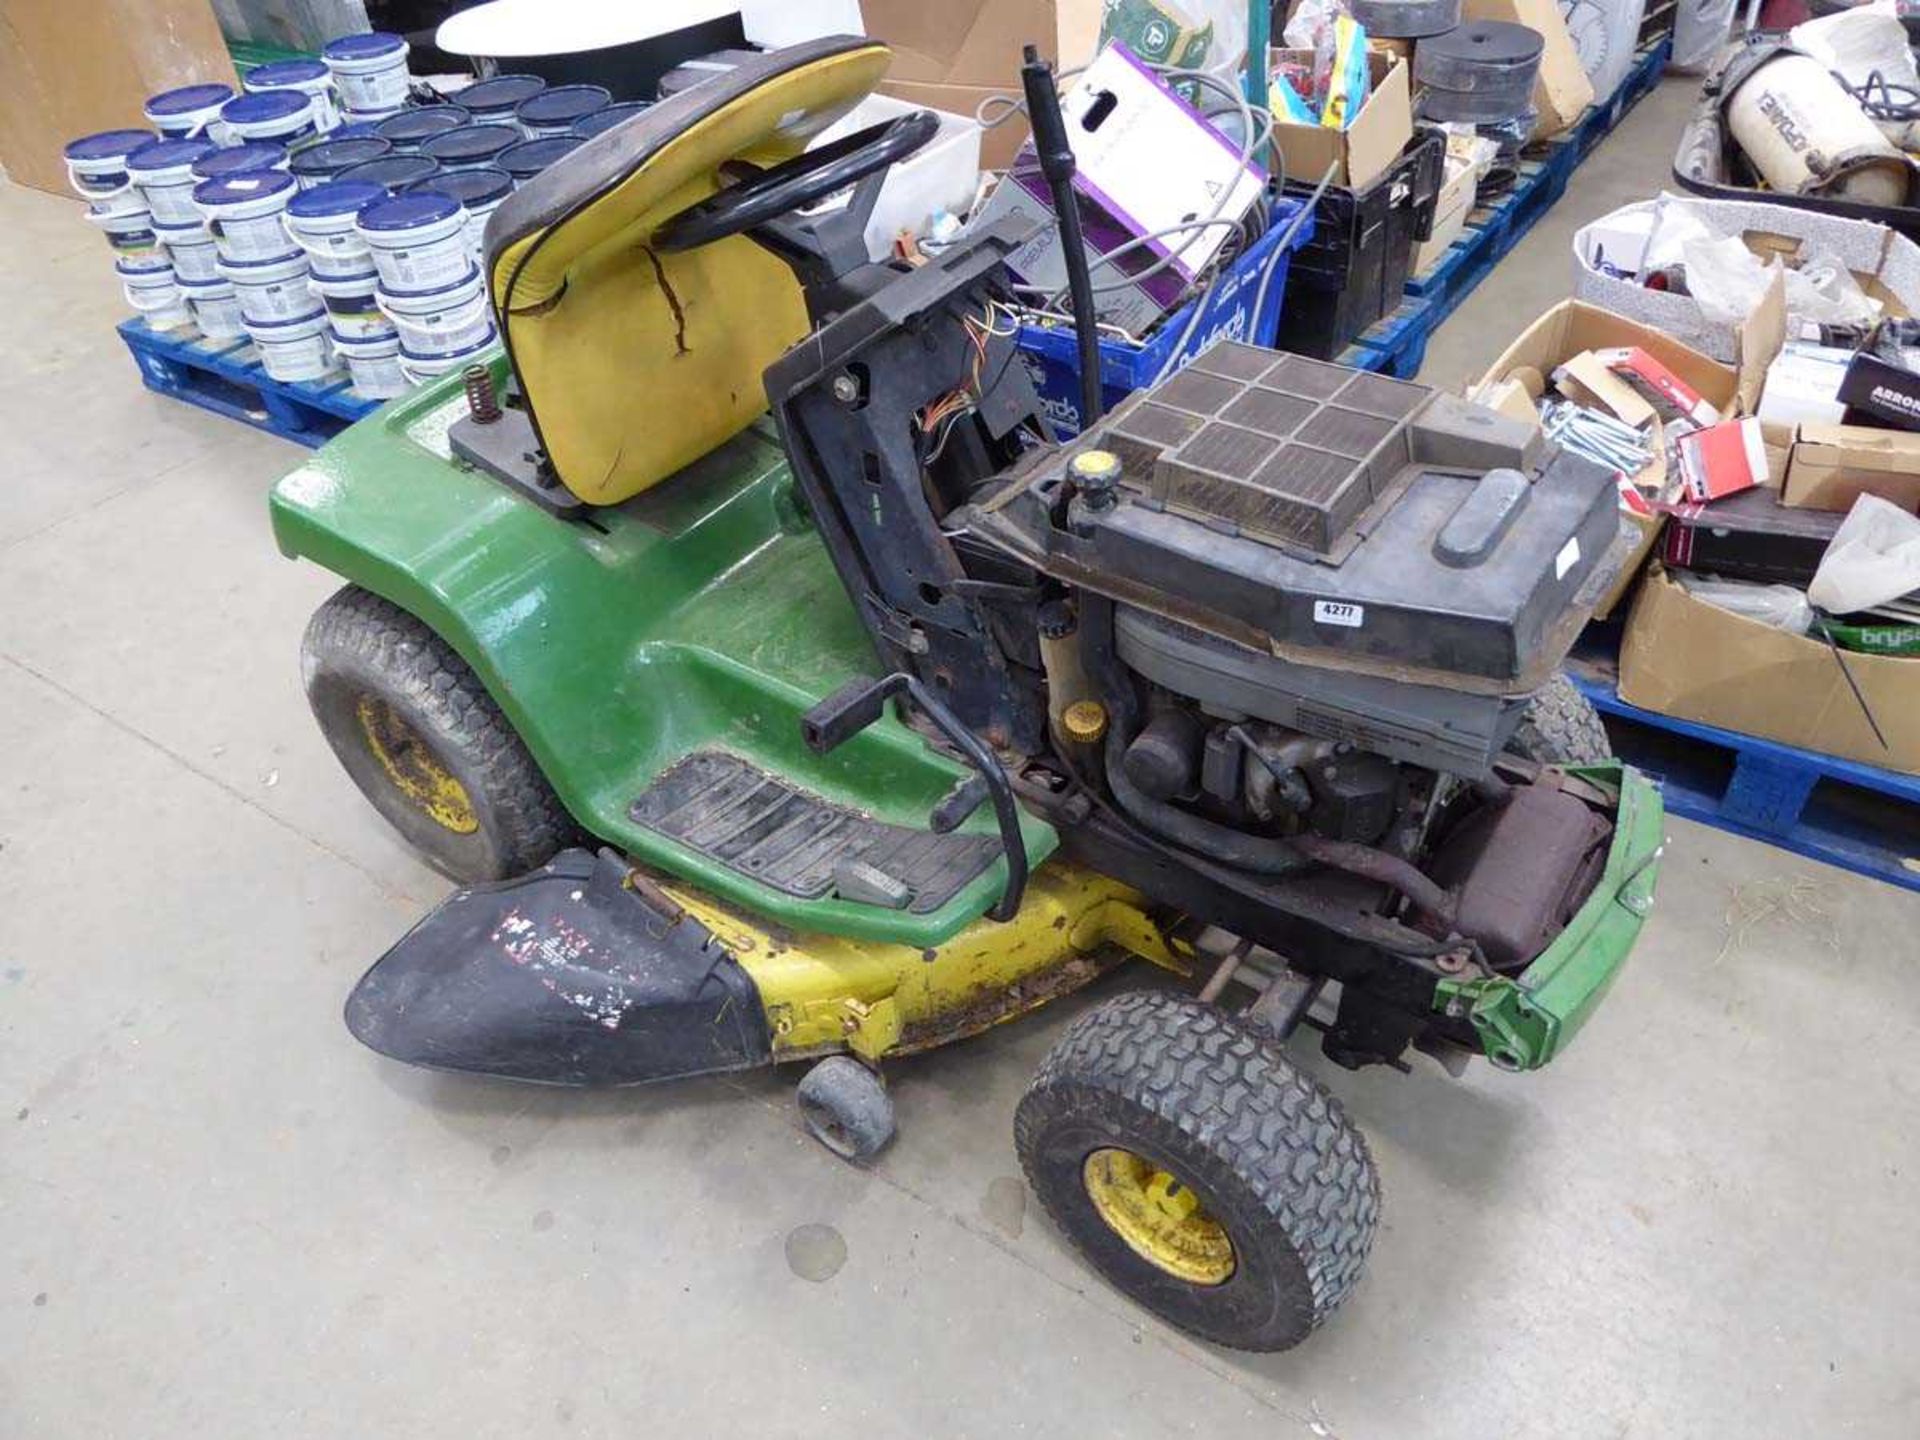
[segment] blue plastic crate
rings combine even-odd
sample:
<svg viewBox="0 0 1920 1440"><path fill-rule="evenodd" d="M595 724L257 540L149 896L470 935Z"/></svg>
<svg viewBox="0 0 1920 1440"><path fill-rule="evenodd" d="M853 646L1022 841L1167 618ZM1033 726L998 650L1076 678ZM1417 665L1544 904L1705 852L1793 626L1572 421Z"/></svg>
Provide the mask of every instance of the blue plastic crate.
<svg viewBox="0 0 1920 1440"><path fill-rule="evenodd" d="M1304 202L1282 197L1272 201L1268 233L1229 265L1207 294L1165 317L1153 336L1139 346L1104 337L1100 342L1103 400L1109 409L1127 395L1181 369L1217 340L1230 339L1271 347L1276 339L1291 254L1312 239L1314 222L1310 214L1289 239L1285 234ZM1061 436L1078 433L1080 380L1073 327L1023 324L1018 345L1049 420ZM1196 306L1202 312L1197 326L1193 324ZM1260 314L1253 314L1256 299L1260 299ZM1191 339L1181 345L1192 325Z"/></svg>

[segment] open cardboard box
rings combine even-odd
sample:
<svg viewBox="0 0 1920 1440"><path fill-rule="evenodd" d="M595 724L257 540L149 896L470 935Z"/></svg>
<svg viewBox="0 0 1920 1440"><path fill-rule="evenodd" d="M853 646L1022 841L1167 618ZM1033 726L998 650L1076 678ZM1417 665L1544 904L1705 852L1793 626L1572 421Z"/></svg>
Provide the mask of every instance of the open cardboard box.
<svg viewBox="0 0 1920 1440"><path fill-rule="evenodd" d="M1625 633L1620 658L1619 692L1624 700L1649 710L1903 772L1920 773L1920 659L1845 652L1845 664L1888 742L1882 747L1831 650L1822 640L1781 631L1694 598L1656 566L1638 592Z"/></svg>
<svg viewBox="0 0 1920 1440"><path fill-rule="evenodd" d="M1842 425L1801 424L1788 454L1781 500L1789 506L1846 512L1862 493L1871 493L1912 512L1920 512L1920 432Z"/></svg>
<svg viewBox="0 0 1920 1440"><path fill-rule="evenodd" d="M1357 190L1365 187L1398 160L1413 134L1409 63L1390 53L1370 48L1368 57L1371 77L1370 95L1344 131L1317 125L1277 121L1274 128L1275 143L1284 158L1287 176L1317 184L1331 163L1335 168L1331 184ZM1276 67L1287 61L1312 63L1311 51L1277 49L1271 52Z"/></svg>
<svg viewBox="0 0 1920 1440"><path fill-rule="evenodd" d="M1656 330L1581 301L1565 301L1547 311L1509 345L1471 390L1469 397L1518 415L1523 404L1530 410L1549 384L1553 370L1589 349L1637 346L1645 348L1729 417L1741 408L1743 390L1752 386L1751 378L1673 340ZM1660 512L1645 516L1621 512L1639 533L1639 540L1622 572L1595 610L1598 618L1610 616L1630 589L1644 561L1653 550L1666 520ZM1664 466L1654 479L1664 485Z"/></svg>
<svg viewBox="0 0 1920 1440"><path fill-rule="evenodd" d="M983 100L998 94L1019 94L1022 47L1030 42L1061 68L1087 64L1097 51L1104 5L1098 0L860 0L867 34L893 48L892 65L880 91L918 106L972 117ZM981 162L989 169L1005 169L1028 134L1027 126L1018 114L984 133Z"/></svg>

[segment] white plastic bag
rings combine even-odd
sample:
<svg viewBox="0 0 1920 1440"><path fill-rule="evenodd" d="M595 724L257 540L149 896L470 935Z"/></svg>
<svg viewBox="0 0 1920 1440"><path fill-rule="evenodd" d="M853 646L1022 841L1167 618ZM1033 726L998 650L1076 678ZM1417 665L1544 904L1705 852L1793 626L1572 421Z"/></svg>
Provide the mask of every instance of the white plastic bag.
<svg viewBox="0 0 1920 1440"><path fill-rule="evenodd" d="M1813 621L1813 609L1806 594L1792 586L1725 579L1677 570L1671 577L1694 597L1730 612L1792 634L1805 634Z"/></svg>
<svg viewBox="0 0 1920 1440"><path fill-rule="evenodd" d="M1808 599L1826 613L1841 615L1869 609L1920 589L1920 518L1880 497L1864 493L1858 497L1828 545L1808 591Z"/></svg>
<svg viewBox="0 0 1920 1440"><path fill-rule="evenodd" d="M1736 0L1680 0L1675 15L1674 44L1668 64L1669 71L1699 74L1727 41L1736 6Z"/></svg>
<svg viewBox="0 0 1920 1440"><path fill-rule="evenodd" d="M1323 33L1330 35L1334 22L1339 16L1349 13L1341 0L1303 0L1286 22L1282 37L1287 47L1292 49L1313 50L1318 48Z"/></svg>
<svg viewBox="0 0 1920 1440"><path fill-rule="evenodd" d="M1687 289L1710 324L1737 326L1743 323L1764 296L1769 282L1768 268L1737 235L1717 238L1691 238L1683 241L1680 248L1685 270Z"/></svg>

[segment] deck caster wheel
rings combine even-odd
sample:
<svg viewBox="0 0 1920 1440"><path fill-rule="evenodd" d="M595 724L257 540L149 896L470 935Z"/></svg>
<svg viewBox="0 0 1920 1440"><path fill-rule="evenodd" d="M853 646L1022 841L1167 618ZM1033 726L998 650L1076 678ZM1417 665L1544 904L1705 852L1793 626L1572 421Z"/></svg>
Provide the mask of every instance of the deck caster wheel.
<svg viewBox="0 0 1920 1440"><path fill-rule="evenodd" d="M1219 1345L1258 1351L1283 1350L1299 1343L1346 1299L1361 1274L1379 1214L1378 1176L1363 1139L1328 1092L1293 1066L1277 1044L1209 1004L1177 993L1150 991L1120 996L1081 1016L1056 1045L1017 1108L1015 1144L1032 1190L1069 1240L1110 1283L1166 1321Z"/></svg>
<svg viewBox="0 0 1920 1440"><path fill-rule="evenodd" d="M878 1153L893 1136L895 1127L893 1105L878 1074L849 1056L833 1056L816 1063L799 1084L796 1097L802 1119L815 1138L839 1156L851 1160L864 1160Z"/></svg>

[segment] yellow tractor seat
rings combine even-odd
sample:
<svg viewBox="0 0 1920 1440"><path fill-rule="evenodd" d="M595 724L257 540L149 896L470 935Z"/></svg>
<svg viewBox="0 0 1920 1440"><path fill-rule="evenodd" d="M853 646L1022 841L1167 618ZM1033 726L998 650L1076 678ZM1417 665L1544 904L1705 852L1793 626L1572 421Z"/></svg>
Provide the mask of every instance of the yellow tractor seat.
<svg viewBox="0 0 1920 1440"><path fill-rule="evenodd" d="M810 329L801 288L788 265L742 234L677 252L652 245L660 224L721 188L723 167L739 160L766 167L789 159L872 92L889 65L885 45L839 36L770 53L672 97L589 141L513 193L493 214L484 233L484 259L491 299L536 432L562 484L587 504L613 505L644 491L735 435L765 409L762 372Z"/></svg>

